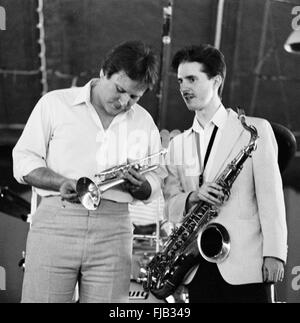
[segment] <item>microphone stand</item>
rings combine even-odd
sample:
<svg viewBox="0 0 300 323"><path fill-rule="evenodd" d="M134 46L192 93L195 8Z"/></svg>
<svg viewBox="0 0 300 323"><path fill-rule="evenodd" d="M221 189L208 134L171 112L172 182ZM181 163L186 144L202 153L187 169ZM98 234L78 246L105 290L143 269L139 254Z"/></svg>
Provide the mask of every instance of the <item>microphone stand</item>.
<svg viewBox="0 0 300 323"><path fill-rule="evenodd" d="M169 69L171 54L171 44L172 24L173 4L174 0L169 0L167 6L163 6L163 26L161 48L160 65L158 87L157 92L158 106L156 118L156 123L159 129L160 130L166 127L167 107L167 99L169 80Z"/></svg>

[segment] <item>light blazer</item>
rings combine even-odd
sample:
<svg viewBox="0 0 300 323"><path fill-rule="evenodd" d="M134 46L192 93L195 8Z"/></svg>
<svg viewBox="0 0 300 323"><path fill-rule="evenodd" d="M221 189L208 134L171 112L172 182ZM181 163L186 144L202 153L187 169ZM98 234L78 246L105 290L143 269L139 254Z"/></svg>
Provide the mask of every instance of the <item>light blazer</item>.
<svg viewBox="0 0 300 323"><path fill-rule="evenodd" d="M258 133L257 150L252 153L252 158L247 159L241 172L232 186L230 199L221 207L218 217L213 221L220 223L225 226L229 233L231 241L231 249L228 258L222 263L218 265L222 277L230 284L242 284L262 282L262 270L263 258L268 256L279 258L285 262L287 257L287 232L282 182L277 159L278 148L273 131L268 121L258 118L246 117L247 124L256 126ZM192 146L194 134L190 129L175 137L171 142L167 158L168 177L165 182L164 194L166 199L166 213L171 222L177 223L182 220L187 196L192 191L198 189L199 165L196 173L190 169L196 166L190 161L195 159L195 150L184 148ZM233 160L243 147L249 143L250 133L244 129L233 110L227 108L228 118L222 132L218 147L213 147L216 151L213 160L209 159L207 166L211 163L211 170L206 182L214 182L217 176L223 171L227 164ZM184 161L180 164L182 157Z"/></svg>

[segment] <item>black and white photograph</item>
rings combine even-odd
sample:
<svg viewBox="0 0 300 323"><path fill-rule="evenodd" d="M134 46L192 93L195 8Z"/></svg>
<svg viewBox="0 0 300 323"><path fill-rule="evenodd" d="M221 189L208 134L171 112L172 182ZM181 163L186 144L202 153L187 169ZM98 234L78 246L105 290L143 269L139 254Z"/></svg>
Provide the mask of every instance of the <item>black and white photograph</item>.
<svg viewBox="0 0 300 323"><path fill-rule="evenodd" d="M248 303L300 303L300 0L0 0L0 303L87 303L110 304L102 314L108 319L195 319L201 309L193 304Z"/></svg>

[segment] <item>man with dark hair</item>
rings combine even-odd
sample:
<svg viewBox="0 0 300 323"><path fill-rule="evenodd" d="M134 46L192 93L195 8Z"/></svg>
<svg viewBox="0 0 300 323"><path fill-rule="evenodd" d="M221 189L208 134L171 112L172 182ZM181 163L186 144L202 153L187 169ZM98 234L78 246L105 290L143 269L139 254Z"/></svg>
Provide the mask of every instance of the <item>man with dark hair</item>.
<svg viewBox="0 0 300 323"><path fill-rule="evenodd" d="M79 302L128 302L131 266L132 238L132 226L128 211L128 204L137 199L147 202L159 196L163 171L156 170L143 175L131 168L124 174L125 184L111 189L103 193L100 205L96 211L89 211L80 204L76 190L77 181L81 177L88 177L94 179L95 175L111 167L125 164L130 160L135 160L159 152L161 148L159 133L149 113L137 104L142 95L155 84L157 77L157 59L151 49L140 41L130 41L116 47L107 55L100 72L100 78L92 80L83 87L52 91L40 99L33 111L20 138L13 151L14 175L19 182L33 186L42 199L41 203L33 217L27 243L25 273L22 297L22 302L72 302L75 285L79 285Z"/></svg>
<svg viewBox="0 0 300 323"><path fill-rule="evenodd" d="M177 72L178 66L183 62L197 62L202 64L202 70L207 76L210 79L219 75L221 78L221 83L218 89L218 94L221 99L225 79L226 75L226 65L224 55L219 51L215 48L209 45L205 45L203 46L191 46L176 53L172 61L172 66L173 70Z"/></svg>
<svg viewBox="0 0 300 323"><path fill-rule="evenodd" d="M220 100L226 72L226 67L223 54L215 48L209 45L187 47L177 52L173 59L172 65L177 74L181 94L189 110L195 112L194 122L191 128L173 139L170 144L167 167L169 175L166 179L164 192L166 200L166 209L169 220L179 224L190 209L203 200L218 209L218 215L213 221L222 224L228 231L231 242L229 255L224 261L218 264L206 261L201 257L199 265L190 276L188 282L190 302L271 302L271 284L283 279L285 262L287 255L287 233L282 182L277 161L277 144L271 127L268 121L262 119L249 117L246 121L257 129L258 135L257 150L245 162L242 170L233 184L229 198L225 200L223 188L214 181L224 169L249 142L250 137L249 132L244 129L233 110L225 108Z"/></svg>

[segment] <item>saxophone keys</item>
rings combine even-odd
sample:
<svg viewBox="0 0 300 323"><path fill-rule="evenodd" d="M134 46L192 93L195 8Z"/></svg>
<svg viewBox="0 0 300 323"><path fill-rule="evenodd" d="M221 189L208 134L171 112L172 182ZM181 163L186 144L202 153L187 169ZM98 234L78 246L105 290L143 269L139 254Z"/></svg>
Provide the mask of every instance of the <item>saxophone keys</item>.
<svg viewBox="0 0 300 323"><path fill-rule="evenodd" d="M224 197L222 201L222 202L226 202L230 197L231 193L229 189L227 188L225 188L223 189Z"/></svg>

